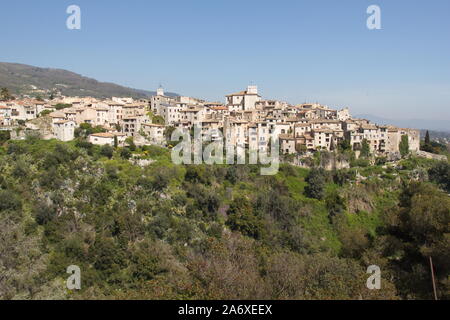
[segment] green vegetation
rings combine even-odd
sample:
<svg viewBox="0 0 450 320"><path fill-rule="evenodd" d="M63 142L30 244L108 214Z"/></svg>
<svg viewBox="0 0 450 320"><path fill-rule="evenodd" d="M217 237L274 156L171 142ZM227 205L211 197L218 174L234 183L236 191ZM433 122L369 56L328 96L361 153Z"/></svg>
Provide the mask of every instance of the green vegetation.
<svg viewBox="0 0 450 320"><path fill-rule="evenodd" d="M450 164L447 162L439 162L432 166L428 171L429 176L430 180L434 182L439 185L442 189L446 191L450 194Z"/></svg>
<svg viewBox="0 0 450 320"><path fill-rule="evenodd" d="M338 145L338 150L341 151L351 151L352 149L351 145L350 140L346 138L347 139L342 140Z"/></svg>
<svg viewBox="0 0 450 320"><path fill-rule="evenodd" d="M447 146L438 142L430 140L430 136L429 131L426 131L426 135L424 141L421 141L421 143L420 150L431 153L438 154L448 155L448 150Z"/></svg>
<svg viewBox="0 0 450 320"><path fill-rule="evenodd" d="M8 89L9 88L1 88L0 91L0 101L8 101L13 99L14 98L10 93Z"/></svg>
<svg viewBox="0 0 450 320"><path fill-rule="evenodd" d="M424 141L425 145L429 145L431 143L429 131L427 129L426 134Z"/></svg>
<svg viewBox="0 0 450 320"><path fill-rule="evenodd" d="M449 164L412 158L401 160L396 168L383 168L379 165L335 171L309 170L283 164L276 176L261 176L258 165L197 165L177 166L171 162L169 150L152 146L125 148L91 145L82 137L96 129L86 125L77 133L81 138L70 143L29 138L23 141L14 141L2 137L0 153L0 275L0 299L431 299L433 295L428 260L431 255L435 266L439 299L448 299L450 290L448 279L450 263L449 253L450 198L443 190L448 190ZM76 265L81 268L82 289L77 291L66 290L66 267ZM379 265L382 271L382 290L367 290L368 265ZM144 166L132 164L138 159L151 160Z"/></svg>
<svg viewBox="0 0 450 320"><path fill-rule="evenodd" d="M147 114L151 120L153 124L165 125L165 121L163 117L158 115L154 115L154 113L150 111Z"/></svg>
<svg viewBox="0 0 450 320"><path fill-rule="evenodd" d="M320 200L324 198L325 192L325 187L327 180L327 173L324 169L320 168L321 169L312 169L306 179L307 184L308 184L305 190L307 196L311 198L314 198Z"/></svg>
<svg viewBox="0 0 450 320"><path fill-rule="evenodd" d="M75 137L80 138L86 138L90 135L96 133L101 133L106 132L106 128L105 130L102 126L98 126L94 127L90 124L88 123L83 123L78 127L76 128L74 133Z"/></svg>
<svg viewBox="0 0 450 320"><path fill-rule="evenodd" d="M53 112L50 110L45 110L41 112L38 116L40 117L44 117L50 114L51 113Z"/></svg>
<svg viewBox="0 0 450 320"><path fill-rule="evenodd" d="M399 144L399 150L402 157L404 157L408 155L409 153L409 146L408 135L402 135L401 140Z"/></svg>
<svg viewBox="0 0 450 320"><path fill-rule="evenodd" d="M55 105L55 109L58 110L60 110L72 107L72 104L65 104L59 103Z"/></svg>
<svg viewBox="0 0 450 320"><path fill-rule="evenodd" d="M368 158L370 155L370 147L368 142L367 139L363 139L361 149L361 157L366 158Z"/></svg>
<svg viewBox="0 0 450 320"><path fill-rule="evenodd" d="M10 140L11 136L11 135L10 131L0 131L0 145L3 145L6 141Z"/></svg>
<svg viewBox="0 0 450 320"><path fill-rule="evenodd" d="M152 92L137 90L131 88L120 86L116 84L97 81L66 70L58 70L20 64L0 62L0 82L4 87L8 87L10 91L15 94L28 95L33 96L35 93L33 89L34 86L38 88L54 95L55 84L58 84L58 91L64 96L94 97L99 98L124 97L147 98L155 94ZM166 92L166 95L174 95L174 94Z"/></svg>

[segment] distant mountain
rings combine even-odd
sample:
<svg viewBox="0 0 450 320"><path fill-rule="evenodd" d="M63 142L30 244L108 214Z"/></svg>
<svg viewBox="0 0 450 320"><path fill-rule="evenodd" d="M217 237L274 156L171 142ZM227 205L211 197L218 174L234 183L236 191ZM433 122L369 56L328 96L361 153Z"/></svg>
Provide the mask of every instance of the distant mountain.
<svg viewBox="0 0 450 320"><path fill-rule="evenodd" d="M382 125L392 125L404 128L414 128L419 129L439 131L446 132L450 132L450 121L446 120L437 120L415 119L390 119L384 118L369 114L361 114L359 115L354 115L355 118L362 118L367 119L374 123Z"/></svg>
<svg viewBox="0 0 450 320"><path fill-rule="evenodd" d="M155 92L130 88L111 83L102 82L62 69L42 68L21 64L0 62L0 87L7 87L11 93L17 95L22 95L22 94L34 96L41 95L44 99L53 91L59 91L62 95L71 96L92 96L98 98L109 98L113 96L123 97L146 98L156 94ZM166 95L173 96L178 96L174 93L166 93Z"/></svg>

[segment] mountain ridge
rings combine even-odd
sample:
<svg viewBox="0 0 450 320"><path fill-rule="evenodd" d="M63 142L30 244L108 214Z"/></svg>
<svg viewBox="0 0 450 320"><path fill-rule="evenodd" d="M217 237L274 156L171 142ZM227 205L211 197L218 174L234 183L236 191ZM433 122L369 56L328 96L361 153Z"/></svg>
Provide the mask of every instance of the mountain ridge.
<svg viewBox="0 0 450 320"><path fill-rule="evenodd" d="M6 87L13 95L29 95L34 96L49 95L53 92L57 92L67 96L79 96L81 97L90 96L98 98L108 98L114 96L141 98L148 98L156 93L152 91L137 89L119 85L111 82L102 82L65 69L53 68L43 68L25 64L15 63L0 62L0 87ZM178 96L178 94L169 92L165 95L172 96Z"/></svg>

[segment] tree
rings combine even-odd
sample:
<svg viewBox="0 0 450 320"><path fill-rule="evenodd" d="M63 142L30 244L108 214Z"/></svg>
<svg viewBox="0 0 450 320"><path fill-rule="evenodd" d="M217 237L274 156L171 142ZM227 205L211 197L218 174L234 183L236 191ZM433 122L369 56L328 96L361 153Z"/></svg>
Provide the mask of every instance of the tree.
<svg viewBox="0 0 450 320"><path fill-rule="evenodd" d="M167 141L171 141L171 138L172 134L176 129L176 128L172 126L168 126L168 128L167 126L164 132L165 137Z"/></svg>
<svg viewBox="0 0 450 320"><path fill-rule="evenodd" d="M53 112L50 110L44 110L38 115L41 117L43 117L48 115Z"/></svg>
<svg viewBox="0 0 450 320"><path fill-rule="evenodd" d="M0 145L1 145L12 138L11 137L10 131L0 131Z"/></svg>
<svg viewBox="0 0 450 320"><path fill-rule="evenodd" d="M103 145L100 150L100 154L110 159L112 158L114 150L113 149L110 145Z"/></svg>
<svg viewBox="0 0 450 320"><path fill-rule="evenodd" d="M27 228L25 221L17 222L15 218L2 214L0 214L0 221L0 300L23 299L33 299L32 295L37 289L36 280L45 270L47 266L47 260L42 250L42 243L40 237L37 232L30 232L30 228Z"/></svg>
<svg viewBox="0 0 450 320"><path fill-rule="evenodd" d="M22 205L20 198L14 193L12 191L8 190L1 190L0 193L0 211L12 210L13 211L21 209Z"/></svg>
<svg viewBox="0 0 450 320"><path fill-rule="evenodd" d="M107 130L100 126L92 127L92 125L88 123L83 123L77 128L76 128L74 133L75 137L81 137L85 138L92 134L97 133L103 133L107 131Z"/></svg>
<svg viewBox="0 0 450 320"><path fill-rule="evenodd" d="M430 139L430 135L428 129L426 132L425 141L425 145L429 145L431 141Z"/></svg>
<svg viewBox="0 0 450 320"><path fill-rule="evenodd" d="M310 172L305 180L309 184L305 188L305 192L308 197L318 199L320 200L324 198L325 192L325 187L327 179L327 174L323 168L313 168Z"/></svg>
<svg viewBox="0 0 450 320"><path fill-rule="evenodd" d="M333 190L333 191L329 193L326 197L326 206L329 212L329 216L334 216L343 213L346 209L345 199L341 196L337 190Z"/></svg>
<svg viewBox="0 0 450 320"><path fill-rule="evenodd" d="M72 107L72 104L65 104L59 103L55 105L55 109L57 110L61 110L63 109Z"/></svg>
<svg viewBox="0 0 450 320"><path fill-rule="evenodd" d="M351 140L345 139L343 140L339 143L338 148L341 151L346 151L351 150L351 146L350 141Z"/></svg>
<svg viewBox="0 0 450 320"><path fill-rule="evenodd" d="M402 157L404 157L408 155L409 153L409 148L408 135L402 135L401 140L401 141L399 144L399 150Z"/></svg>
<svg viewBox="0 0 450 320"><path fill-rule="evenodd" d="M135 151L136 149L136 145L135 145L133 137L128 137L127 139L126 137L125 143L128 144L128 149L129 147L130 151Z"/></svg>
<svg viewBox="0 0 450 320"><path fill-rule="evenodd" d="M161 116L153 116L152 119L152 123L155 124L164 125L165 123L165 121L163 117Z"/></svg>
<svg viewBox="0 0 450 320"><path fill-rule="evenodd" d="M252 239L247 239L238 234L225 235L221 240L212 239L208 241L208 245L202 252L192 256L189 260L188 268L195 279L203 284L204 293L202 299L232 299L236 300L249 299L262 299L267 298L264 294L264 283L259 271L258 258L254 249L254 245Z"/></svg>
<svg viewBox="0 0 450 320"><path fill-rule="evenodd" d="M114 137L114 148L116 148L117 150L118 146L118 139L116 135Z"/></svg>
<svg viewBox="0 0 450 320"><path fill-rule="evenodd" d="M428 170L429 177L431 181L437 183L441 188L450 193L450 164L447 162L443 161L436 164Z"/></svg>
<svg viewBox="0 0 450 320"><path fill-rule="evenodd" d="M280 251L270 256L267 262L267 280L270 285L268 290L271 290L271 299L311 299L315 300L328 299L360 299L362 294L368 291L363 284L366 277L361 267L352 259L343 259L333 256L328 253L324 253L305 255L300 255L289 252Z"/></svg>
<svg viewBox="0 0 450 320"><path fill-rule="evenodd" d="M450 284L447 279L450 271L450 256L448 248L450 229L450 197L431 184L414 182L404 186L399 198L399 209L393 212L394 216L388 220L389 229L387 228L389 235L387 246L391 248L391 252L402 252L396 265L400 268L397 284L403 295L409 295L413 298L427 299L432 298L432 291L430 287L429 257L433 258L436 274L438 294L443 299L448 299Z"/></svg>
<svg viewBox="0 0 450 320"><path fill-rule="evenodd" d="M149 191L155 191L160 192L164 190L169 184L172 177L172 172L169 168L165 167L161 167L150 176L152 177L140 177L137 182L138 185L145 189Z"/></svg>
<svg viewBox="0 0 450 320"><path fill-rule="evenodd" d="M132 154L129 148L126 147L121 150L120 155L123 159L130 159L130 158Z"/></svg>
<svg viewBox="0 0 450 320"><path fill-rule="evenodd" d="M187 165L186 168L185 181L191 182L194 183L201 183L205 185L210 185L211 183L211 175L206 171L207 167L204 165Z"/></svg>
<svg viewBox="0 0 450 320"><path fill-rule="evenodd" d="M226 224L231 230L238 231L245 235L252 237L256 239L260 238L262 234L262 226L261 219L255 216L251 202L245 197L238 197L232 202L228 211L227 210L228 218Z"/></svg>
<svg viewBox="0 0 450 320"><path fill-rule="evenodd" d="M36 222L40 225L44 225L48 223L53 220L56 216L56 208L54 205L48 204L42 201L39 201L34 205L33 212Z"/></svg>
<svg viewBox="0 0 450 320"><path fill-rule="evenodd" d="M200 184L190 184L188 191L188 196L194 199L196 203L196 208L204 212L211 215L216 214L220 206L220 199L217 194L213 189L205 187Z"/></svg>
<svg viewBox="0 0 450 320"><path fill-rule="evenodd" d="M447 146L436 141L431 141L427 143L424 141L425 142L421 143L420 150L431 153L438 154L443 154L445 155L447 151Z"/></svg>
<svg viewBox="0 0 450 320"><path fill-rule="evenodd" d="M130 261L131 265L130 271L133 279L140 281L148 281L153 279L160 274L162 274L169 271L165 264L163 263L167 256L169 256L169 251L163 243L154 243L148 240L144 241L134 245Z"/></svg>
<svg viewBox="0 0 450 320"><path fill-rule="evenodd" d="M296 144L295 148L297 153L303 154L306 153L307 149L307 146L304 144Z"/></svg>
<svg viewBox="0 0 450 320"><path fill-rule="evenodd" d="M363 139L362 143L361 152L361 157L368 158L370 154L370 147L368 142L367 139Z"/></svg>
<svg viewBox="0 0 450 320"><path fill-rule="evenodd" d="M10 93L8 89L9 88L1 88L0 93L0 100L2 101L6 101L13 100L14 98Z"/></svg>

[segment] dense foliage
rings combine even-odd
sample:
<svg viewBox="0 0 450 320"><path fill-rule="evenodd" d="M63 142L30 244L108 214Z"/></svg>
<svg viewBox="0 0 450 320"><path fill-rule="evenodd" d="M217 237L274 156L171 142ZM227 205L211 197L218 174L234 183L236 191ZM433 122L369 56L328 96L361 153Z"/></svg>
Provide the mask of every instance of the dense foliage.
<svg viewBox="0 0 450 320"><path fill-rule="evenodd" d="M119 148L94 146L82 140L66 143L29 139L25 141L6 141L0 151L0 298L8 299L335 299L429 299L433 297L428 261L431 256L435 265L439 299L448 299L450 286L448 279L450 262L449 249L450 197L439 188L448 188L448 164L410 158L402 161L395 167L376 166L327 172L321 169L308 170L283 164L277 176L260 176L258 165L220 166L194 165L178 166L172 164L168 150L152 147ZM82 290L74 291L66 289L66 267L76 265L81 268ZM382 272L382 290L366 289L368 265L379 265Z"/></svg>
<svg viewBox="0 0 450 320"><path fill-rule="evenodd" d="M399 150L402 157L405 157L409 152L409 145L408 136L406 135L402 135L401 140L399 144Z"/></svg>

